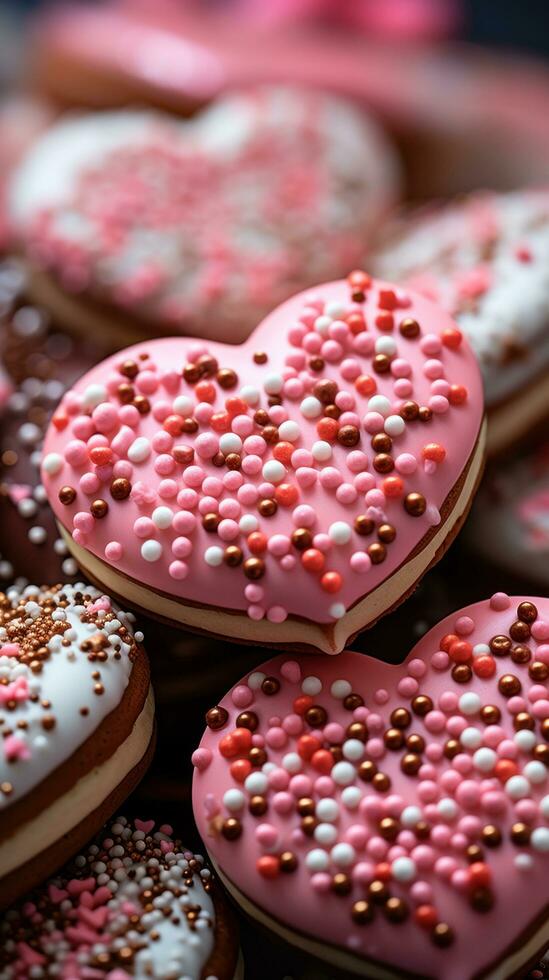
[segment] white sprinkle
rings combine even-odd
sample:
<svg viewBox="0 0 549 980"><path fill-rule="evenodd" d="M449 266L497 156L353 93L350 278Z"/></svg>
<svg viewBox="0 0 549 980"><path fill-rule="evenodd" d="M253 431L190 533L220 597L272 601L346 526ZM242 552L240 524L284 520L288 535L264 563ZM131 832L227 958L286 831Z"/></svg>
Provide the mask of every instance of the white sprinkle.
<svg viewBox="0 0 549 980"><path fill-rule="evenodd" d="M64 464L64 461L62 456L56 453L49 453L44 459L42 463L42 468L48 475L53 476L60 472Z"/></svg>
<svg viewBox="0 0 549 980"><path fill-rule="evenodd" d="M478 694L469 690L460 696L459 701L459 708L462 713L466 715L472 715L477 714L482 706L482 701Z"/></svg>
<svg viewBox="0 0 549 980"><path fill-rule="evenodd" d="M242 439L235 433L230 432L221 435L219 442L219 447L222 453L226 454L231 453L239 453L242 447Z"/></svg>
<svg viewBox="0 0 549 980"><path fill-rule="evenodd" d="M144 559L149 562L155 562L159 560L163 551L162 545L157 541L153 539L144 540L141 550L141 554Z"/></svg>
<svg viewBox="0 0 549 980"><path fill-rule="evenodd" d="M108 393L105 386L97 384L90 384L85 390L82 397L82 405L86 408L94 408L103 402L108 401Z"/></svg>
<svg viewBox="0 0 549 980"><path fill-rule="evenodd" d="M273 395L278 394L282 391L284 380L281 374L274 373L267 376L264 381L264 388L267 394Z"/></svg>
<svg viewBox="0 0 549 980"><path fill-rule="evenodd" d="M348 843L341 842L333 847L330 853L332 861L337 867L348 867L354 862L356 855L355 849Z"/></svg>
<svg viewBox="0 0 549 980"><path fill-rule="evenodd" d="M381 395L374 395L369 399L368 406L368 411L380 414L385 418L391 414L392 407L389 399Z"/></svg>
<svg viewBox="0 0 549 980"><path fill-rule="evenodd" d="M228 810L232 812L237 812L243 809L245 802L245 795L239 790L235 788L227 790L223 797L223 803Z"/></svg>
<svg viewBox="0 0 549 980"><path fill-rule="evenodd" d="M322 404L315 396L307 396L301 403L300 408L301 412L306 419L313 419L319 417L322 412Z"/></svg>
<svg viewBox="0 0 549 980"><path fill-rule="evenodd" d="M350 541L352 532L350 525L342 521L336 521L329 526L328 533L330 538L336 545L345 545Z"/></svg>
<svg viewBox="0 0 549 980"><path fill-rule="evenodd" d="M149 441L146 437L138 437L130 446L127 453L129 460L134 463L144 462L150 455L151 449Z"/></svg>
<svg viewBox="0 0 549 980"><path fill-rule="evenodd" d="M295 421L287 420L282 422L278 429L279 433L280 439L285 441L294 442L298 440L301 434L301 431L298 424Z"/></svg>
<svg viewBox="0 0 549 980"><path fill-rule="evenodd" d="M329 460L332 455L332 447L330 443L324 440L320 440L313 443L311 451L314 459L318 462L323 462Z"/></svg>
<svg viewBox="0 0 549 980"><path fill-rule="evenodd" d="M331 772L331 776L335 783L343 786L351 784L354 782L356 775L356 769L350 762L340 761L334 765Z"/></svg>
<svg viewBox="0 0 549 980"><path fill-rule="evenodd" d="M193 409L193 402L191 398L185 395L179 395L174 401L172 406L174 414L178 414L185 418L189 417L192 413Z"/></svg>
<svg viewBox="0 0 549 980"><path fill-rule="evenodd" d="M239 391L239 396L249 405L255 405L259 403L260 397L260 393L258 389L252 386L245 386Z"/></svg>
<svg viewBox="0 0 549 980"><path fill-rule="evenodd" d="M211 567L216 567L221 565L223 561L223 549L217 546L212 546L207 548L204 554L205 562Z"/></svg>
<svg viewBox="0 0 549 980"><path fill-rule="evenodd" d="M352 691L352 686L348 680L340 679L333 682L330 689L330 692L333 697L341 700L348 696Z"/></svg>
<svg viewBox="0 0 549 980"><path fill-rule="evenodd" d="M390 437L395 438L403 434L405 430L406 426L404 419L398 415L390 415L385 421L384 426L384 430Z"/></svg>
<svg viewBox="0 0 549 980"><path fill-rule="evenodd" d="M318 819L324 822L334 822L339 817L339 807L337 802L334 798L326 797L321 799L320 799L316 805L315 812Z"/></svg>
<svg viewBox="0 0 549 980"><path fill-rule="evenodd" d="M152 513L151 518L156 527L160 529L165 529L171 526L174 515L173 511L168 506L158 506Z"/></svg>
<svg viewBox="0 0 549 980"><path fill-rule="evenodd" d="M322 683L320 679L313 675L311 675L303 679L301 686L302 693L312 696L318 695L322 689Z"/></svg>
<svg viewBox="0 0 549 980"><path fill-rule="evenodd" d="M263 477L267 482L277 484L283 480L287 473L286 469L282 463L274 458L265 463L262 469L262 473Z"/></svg>
<svg viewBox="0 0 549 980"><path fill-rule="evenodd" d="M505 785L505 790L510 799L517 800L530 796L530 785L528 779L520 775L516 775L508 779Z"/></svg>

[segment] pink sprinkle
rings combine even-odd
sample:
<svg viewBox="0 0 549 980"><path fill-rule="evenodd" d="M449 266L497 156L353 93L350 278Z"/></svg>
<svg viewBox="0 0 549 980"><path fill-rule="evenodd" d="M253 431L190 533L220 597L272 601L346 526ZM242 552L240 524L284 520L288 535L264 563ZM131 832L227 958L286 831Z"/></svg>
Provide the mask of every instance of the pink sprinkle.
<svg viewBox="0 0 549 980"><path fill-rule="evenodd" d="M165 479L160 481L158 489L158 494L161 499L167 500L175 498L177 494L177 483L173 480L169 479Z"/></svg>
<svg viewBox="0 0 549 980"><path fill-rule="evenodd" d="M334 489L340 485L343 481L341 474L335 467L326 467L320 471L319 478L322 485L325 489Z"/></svg>
<svg viewBox="0 0 549 980"><path fill-rule="evenodd" d="M412 370L410 363L403 358L395 358L391 363L391 368L390 368L392 376L396 379L408 378L411 374Z"/></svg>
<svg viewBox="0 0 549 980"><path fill-rule="evenodd" d="M292 713L286 716L282 721L282 726L289 735L296 736L303 732L304 724L300 716Z"/></svg>
<svg viewBox="0 0 549 980"><path fill-rule="evenodd" d="M455 632L461 636L465 636L469 635L473 632L475 625L474 621L471 617L465 616L461 616L456 620L455 625Z"/></svg>
<svg viewBox="0 0 549 980"><path fill-rule="evenodd" d="M325 872L317 872L311 876L310 881L311 886L317 894L325 894L329 892L331 887L331 876Z"/></svg>
<svg viewBox="0 0 549 980"><path fill-rule="evenodd" d="M531 633L535 640L539 642L540 641L549 640L549 622L538 618L531 626Z"/></svg>
<svg viewBox="0 0 549 980"><path fill-rule="evenodd" d="M260 621L264 617L265 613L265 609L258 605L250 605L247 610L248 615L252 620L256 621Z"/></svg>
<svg viewBox="0 0 549 980"><path fill-rule="evenodd" d="M267 611L267 618L269 622L276 623L281 623L287 619L288 613L284 607L277 605L270 607Z"/></svg>
<svg viewBox="0 0 549 980"><path fill-rule="evenodd" d="M105 550L105 556L108 560L113 561L118 561L122 558L123 552L123 548L120 542L116 541L111 541L106 545Z"/></svg>
<svg viewBox="0 0 549 980"><path fill-rule="evenodd" d="M443 651L438 651L431 657L431 663L434 669L440 671L446 670L449 665L449 659L448 654Z"/></svg>
<svg viewBox="0 0 549 980"><path fill-rule="evenodd" d="M444 691L439 698L439 705L440 709L448 713L456 710L458 705L458 698L455 692L451 691Z"/></svg>
<svg viewBox="0 0 549 980"><path fill-rule="evenodd" d="M542 720L549 717L549 700L543 699L535 702L532 708L532 713L536 719Z"/></svg>
<svg viewBox="0 0 549 980"><path fill-rule="evenodd" d="M192 765L200 771L204 771L210 765L213 758L213 753L209 748L201 747L194 751L191 757Z"/></svg>
<svg viewBox="0 0 549 980"><path fill-rule="evenodd" d="M249 583L245 588L245 596L248 601L257 603L261 602L264 596L264 589L260 586L255 584Z"/></svg>
<svg viewBox="0 0 549 980"><path fill-rule="evenodd" d="M448 399L441 395L434 395L429 399L428 404L434 414L445 414L448 410L450 406Z"/></svg>
<svg viewBox="0 0 549 980"><path fill-rule="evenodd" d="M231 698L234 704L238 708L242 708L247 706L253 702L253 693L247 685L238 685L231 691Z"/></svg>
<svg viewBox="0 0 549 980"><path fill-rule="evenodd" d="M422 353L429 357L438 355L442 349L442 343L439 337L434 334L425 334L420 341L420 349Z"/></svg>
<svg viewBox="0 0 549 980"><path fill-rule="evenodd" d="M372 435L382 431L384 426L384 418L380 413L374 412L367 412L363 419L363 426L366 432Z"/></svg>
<svg viewBox="0 0 549 980"><path fill-rule="evenodd" d="M86 444L79 440L73 440L66 445L64 454L67 462L73 467L79 467L84 465L88 459L88 452Z"/></svg>
<svg viewBox="0 0 549 980"><path fill-rule="evenodd" d="M273 797L272 804L275 812L281 815L288 813L295 807L295 801L292 795L286 792L277 792Z"/></svg>
<svg viewBox="0 0 549 980"><path fill-rule="evenodd" d="M137 537L144 539L156 535L156 528L151 519L143 516L134 521L133 530Z"/></svg>
<svg viewBox="0 0 549 980"><path fill-rule="evenodd" d="M87 416L78 416L74 421L72 425L72 432L76 440L81 440L85 442L92 437L95 430L95 427L91 419Z"/></svg>
<svg viewBox="0 0 549 980"><path fill-rule="evenodd" d="M188 565L184 562L177 560L170 563L168 570L171 577L175 580L181 580L187 577L189 570Z"/></svg>
<svg viewBox="0 0 549 980"><path fill-rule="evenodd" d="M198 498L197 492L189 488L180 491L177 497L177 502L182 509L192 510L197 506ZM176 530L183 530L183 528L176 528L176 521L178 514L174 519L173 525Z"/></svg>
<svg viewBox="0 0 549 980"><path fill-rule="evenodd" d="M368 458L366 454L359 450L352 450L348 455L346 461L347 466L352 473L359 473L366 469L368 465Z"/></svg>
<svg viewBox="0 0 549 980"><path fill-rule="evenodd" d="M302 467L308 468L314 466L314 458L309 450L302 448L298 448L291 454L291 465L296 470Z"/></svg>
<svg viewBox="0 0 549 980"><path fill-rule="evenodd" d="M89 496L93 495L99 490L100 482L96 474L91 472L87 472L80 477L79 485L82 492Z"/></svg>
<svg viewBox="0 0 549 980"><path fill-rule="evenodd" d="M497 592L491 597L490 602L490 606L493 610L498 611L502 611L508 609L510 605L510 599L508 595L502 592Z"/></svg>
<svg viewBox="0 0 549 980"><path fill-rule="evenodd" d="M88 534L92 532L94 527L94 519L90 513L86 512L78 512L73 519L73 526L84 534Z"/></svg>
<svg viewBox="0 0 549 980"><path fill-rule="evenodd" d="M297 661L285 661L280 668L280 672L283 677L291 683L297 684L301 677L301 667Z"/></svg>
<svg viewBox="0 0 549 980"><path fill-rule="evenodd" d="M292 518L293 522L296 527L303 527L310 528L314 526L317 520L317 517L314 509L308 505L299 505L292 511Z"/></svg>
<svg viewBox="0 0 549 980"><path fill-rule="evenodd" d="M395 381L393 388L396 396L401 399L406 399L410 397L413 391L413 386L409 379L400 378Z"/></svg>
<svg viewBox="0 0 549 980"><path fill-rule="evenodd" d="M350 560L350 566L353 571L358 574L364 574L368 572L371 567L371 560L369 556L366 552L359 552L352 553Z"/></svg>
<svg viewBox="0 0 549 980"><path fill-rule="evenodd" d="M399 682L397 686L398 693L405 698L413 698L419 689L419 683L412 677L403 677Z"/></svg>

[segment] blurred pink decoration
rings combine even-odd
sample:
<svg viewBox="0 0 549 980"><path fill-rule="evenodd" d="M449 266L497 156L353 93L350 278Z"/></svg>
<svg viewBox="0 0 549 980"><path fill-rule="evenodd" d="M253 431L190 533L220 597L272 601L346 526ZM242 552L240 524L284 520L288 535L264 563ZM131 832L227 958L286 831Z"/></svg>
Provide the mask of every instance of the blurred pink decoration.
<svg viewBox="0 0 549 980"><path fill-rule="evenodd" d="M230 20L238 27L235 15L248 24L266 28L279 28L301 26L321 26L336 27L362 33L368 38L392 41L437 41L456 34L462 22L462 0L118 0L119 6L134 14L139 11L149 14L163 10L177 16L191 14Z"/></svg>
<svg viewBox="0 0 549 980"><path fill-rule="evenodd" d="M242 13L261 23L275 25L308 22L327 23L360 30L369 36L393 40L434 40L443 38L455 33L461 21L459 0L236 0L236 5Z"/></svg>

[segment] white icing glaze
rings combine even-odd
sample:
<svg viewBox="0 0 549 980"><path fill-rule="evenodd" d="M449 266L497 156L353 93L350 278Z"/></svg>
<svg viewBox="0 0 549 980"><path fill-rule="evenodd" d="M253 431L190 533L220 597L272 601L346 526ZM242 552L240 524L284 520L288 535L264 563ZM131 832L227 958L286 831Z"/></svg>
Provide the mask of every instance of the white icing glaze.
<svg viewBox="0 0 549 980"><path fill-rule="evenodd" d="M122 816L103 829L102 835L44 887L43 917L31 922L28 915L29 903L10 911L0 923L0 938L6 965L0 972L0 980L24 976L20 969L33 967L32 976L74 976L73 971L95 966L93 976L106 974L114 980L133 977L143 980L154 976L158 980L201 980L204 968L214 948L216 912L213 900L206 887L211 875L201 856L182 849L180 841L173 841L171 828L163 826L153 834L154 822L128 821ZM149 911L146 893L154 884L159 886ZM12 927L23 933L24 940L16 944L11 940ZM129 948L134 952L130 960L117 957L120 950ZM109 955L109 962L101 967L95 960L102 954ZM142 930L137 932L134 917L138 917ZM142 859L135 859L135 853L141 851ZM85 899L93 894L93 904Z"/></svg>
<svg viewBox="0 0 549 980"><path fill-rule="evenodd" d="M399 227L394 238L374 263L377 272L398 281L405 281L441 302L455 317L470 341L480 361L484 376L488 403L493 404L519 389L549 362L549 344L547 337L549 298L549 193L544 190L503 194L480 194L434 213L430 211ZM520 357L508 356L517 349L524 352Z"/></svg>
<svg viewBox="0 0 549 980"><path fill-rule="evenodd" d="M43 660L41 672L35 672L27 662L21 662L6 629L14 625L15 619L0 627L0 719L13 730L12 736L4 739L0 753L0 786L5 783L13 787L8 793L0 792L0 807L9 807L31 791L75 752L120 703L131 674L135 645L121 640L118 630L123 625L132 634L133 615L119 611L95 588L80 583L55 592L30 586L21 593L14 588L7 593L13 609L18 606L21 596L26 597L25 618L20 618L27 628L45 619L43 610L35 600L37 596L42 601L49 596L57 607L62 596L68 600L67 608L56 608L52 616L69 623L69 629L61 635L54 635L47 643L49 656ZM81 650L81 643L99 635L104 643L105 660L88 660L88 653ZM91 622L82 622L80 616L98 602L103 607ZM80 606L74 597L80 592L88 597ZM112 612L118 617L104 622L104 617ZM102 693L94 693L96 683L101 685ZM96 670L101 677L91 677ZM23 721L25 728L17 727Z"/></svg>

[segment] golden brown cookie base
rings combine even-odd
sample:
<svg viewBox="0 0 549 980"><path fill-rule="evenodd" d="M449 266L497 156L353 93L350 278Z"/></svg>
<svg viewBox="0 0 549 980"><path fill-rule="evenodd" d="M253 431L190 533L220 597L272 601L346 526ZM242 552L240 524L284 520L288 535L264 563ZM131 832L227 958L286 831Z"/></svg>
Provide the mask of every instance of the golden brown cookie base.
<svg viewBox="0 0 549 980"><path fill-rule="evenodd" d="M156 742L156 727L155 727L145 754L133 769L126 774L115 790L79 823L45 850L0 880L0 908L7 907L22 895L52 874L83 847L86 843L118 809L141 780L152 760Z"/></svg>

